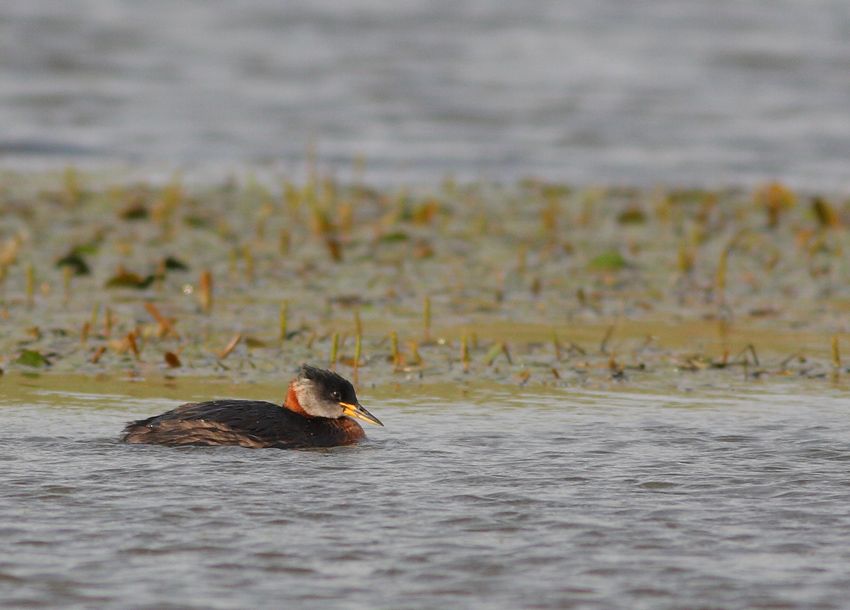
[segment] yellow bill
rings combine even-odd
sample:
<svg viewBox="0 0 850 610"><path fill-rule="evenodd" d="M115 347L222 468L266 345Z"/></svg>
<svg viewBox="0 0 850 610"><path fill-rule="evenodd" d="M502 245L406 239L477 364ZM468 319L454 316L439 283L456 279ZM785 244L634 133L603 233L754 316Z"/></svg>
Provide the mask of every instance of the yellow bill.
<svg viewBox="0 0 850 610"><path fill-rule="evenodd" d="M343 414L346 416L382 426L384 425L374 416L370 413L360 404L352 404L343 402L339 402L340 405L343 409Z"/></svg>

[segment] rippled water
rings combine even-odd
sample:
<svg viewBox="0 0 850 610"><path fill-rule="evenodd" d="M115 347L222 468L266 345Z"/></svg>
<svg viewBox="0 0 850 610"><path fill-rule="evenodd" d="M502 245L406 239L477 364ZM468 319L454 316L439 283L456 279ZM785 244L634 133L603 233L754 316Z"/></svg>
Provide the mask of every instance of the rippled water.
<svg viewBox="0 0 850 610"><path fill-rule="evenodd" d="M327 166L348 171L356 155L367 157L369 179L433 181L450 171L462 177L509 179L528 174L588 182L740 183L774 177L815 188L850 188L845 165L850 152L850 21L845 0L779 0L775 2L631 0L533 0L517 3L482 0L423 1L247 0L239 1L30 0L0 3L0 163L28 167L45 158L72 161L232 165L281 161L290 169L314 139Z"/></svg>
<svg viewBox="0 0 850 610"><path fill-rule="evenodd" d="M850 591L850 483L847 472L850 455L850 401L843 392L803 396L778 387L695 396L576 391L562 394L472 393L468 399L372 399L367 405L387 423L384 429L370 429L370 441L360 447L307 451L129 446L115 442L123 421L174 406L171 400L35 390L26 402L0 397L0 602L13 606L181 608L380 608L476 607L485 608L670 608L677 607L842 608Z"/></svg>

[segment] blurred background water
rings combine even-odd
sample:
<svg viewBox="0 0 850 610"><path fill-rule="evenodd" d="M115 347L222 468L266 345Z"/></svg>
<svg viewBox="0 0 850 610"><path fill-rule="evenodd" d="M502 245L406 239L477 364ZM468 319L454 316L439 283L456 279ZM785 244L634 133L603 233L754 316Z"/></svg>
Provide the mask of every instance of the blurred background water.
<svg viewBox="0 0 850 610"><path fill-rule="evenodd" d="M245 0L239 1L28 0L0 3L0 167L33 168L67 163L198 168L249 166L299 167L312 141L325 167L347 176L358 155L367 159L367 178L383 182L431 182L446 176L508 180L529 175L586 183L748 184L777 176L794 185L820 189L850 188L850 7L841 0L776 0L772 2L642 0L532 0L515 4L490 0L354 0Z"/></svg>

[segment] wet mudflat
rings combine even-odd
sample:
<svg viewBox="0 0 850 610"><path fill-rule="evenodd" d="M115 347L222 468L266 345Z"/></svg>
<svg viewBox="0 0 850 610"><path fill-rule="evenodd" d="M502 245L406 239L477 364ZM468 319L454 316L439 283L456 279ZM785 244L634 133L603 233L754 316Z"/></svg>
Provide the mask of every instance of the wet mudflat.
<svg viewBox="0 0 850 610"><path fill-rule="evenodd" d="M314 451L251 450L239 448L169 448L122 445L115 440L124 421L173 406L177 394L189 399L235 388L181 381L178 388L79 379L62 381L76 391L58 390L12 374L0 403L3 485L0 494L0 542L7 551L0 562L0 598L10 607L65 607L216 608L300 606L308 608L537 607L542 608L689 607L842 608L850 589L847 577L850 492L847 476L850 400L841 388L811 391L811 386L794 384L669 393L623 391L420 388L414 393L382 388L361 397L386 422L386 429L370 429L370 440L359 447ZM251 386L248 393L269 396L275 387Z"/></svg>
<svg viewBox="0 0 850 610"><path fill-rule="evenodd" d="M843 195L796 192L774 181L752 190L578 188L530 180L513 185L459 184L449 181L430 188L374 188L359 182L344 185L316 169L305 182L262 183L246 174L216 185L185 185L178 174L167 183L127 183L70 169L55 175L6 174L0 194L0 364L4 369L129 376L134 378L202 376L244 381L285 380L300 361L336 366L362 383L439 382L462 379L492 383L601 387L613 380L635 384L706 371L727 370L731 376L828 378L845 370L840 351L850 295L846 255L850 201Z"/></svg>

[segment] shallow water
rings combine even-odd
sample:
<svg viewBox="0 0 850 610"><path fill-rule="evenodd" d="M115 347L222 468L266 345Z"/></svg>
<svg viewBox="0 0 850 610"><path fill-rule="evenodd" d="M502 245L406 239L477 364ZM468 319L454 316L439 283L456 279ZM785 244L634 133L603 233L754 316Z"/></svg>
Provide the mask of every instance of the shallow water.
<svg viewBox="0 0 850 610"><path fill-rule="evenodd" d="M591 608L754 607L841 608L850 592L850 486L847 479L850 398L838 388L817 393L791 385L666 396L649 393L571 391L530 393L473 391L464 399L442 397L423 388L421 399L393 398L388 388L362 391L362 401L387 424L360 447L312 451L126 446L115 441L124 421L170 408L181 390L117 384L91 387L75 393L46 389L36 380L6 378L0 402L0 548L0 600L8 606L239 608L245 607L364 608L480 607Z"/></svg>
<svg viewBox="0 0 850 610"><path fill-rule="evenodd" d="M764 3L717 0L711 2L548 0L507 3L485 0L423 1L245 0L238 3L107 0L30 0L0 5L0 162L27 167L46 159L153 164L238 164L282 161L291 169L313 140L326 164L347 174L356 155L366 156L371 179L431 181L446 174L511 180L526 173L583 182L738 184L775 177L812 188L848 189L845 159L850 155L850 84L846 76L850 62L846 3L841 0L786 0Z"/></svg>

